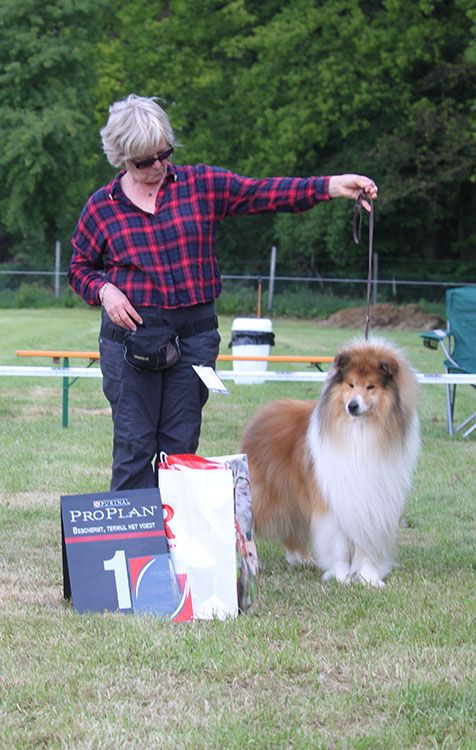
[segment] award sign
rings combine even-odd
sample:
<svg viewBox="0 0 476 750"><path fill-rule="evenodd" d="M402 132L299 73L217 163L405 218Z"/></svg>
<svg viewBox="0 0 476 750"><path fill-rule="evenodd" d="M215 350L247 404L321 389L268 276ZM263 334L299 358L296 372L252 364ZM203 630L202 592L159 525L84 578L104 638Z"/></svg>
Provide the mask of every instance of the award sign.
<svg viewBox="0 0 476 750"><path fill-rule="evenodd" d="M78 495L61 496L61 511L64 597L72 599L73 607L80 612L120 611L125 612L147 612L176 621L191 619L190 596L182 576L175 576L168 552L160 492L158 488Z"/></svg>

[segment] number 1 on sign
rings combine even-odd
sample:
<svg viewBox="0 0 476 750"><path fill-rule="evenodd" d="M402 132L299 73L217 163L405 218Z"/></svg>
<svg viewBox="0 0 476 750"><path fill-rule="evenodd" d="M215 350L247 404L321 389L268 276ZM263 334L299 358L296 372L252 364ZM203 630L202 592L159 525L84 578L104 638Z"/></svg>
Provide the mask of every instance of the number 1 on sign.
<svg viewBox="0 0 476 750"><path fill-rule="evenodd" d="M125 551L123 550L117 550L113 557L103 562L105 571L114 571L117 598L119 609L131 609L132 605L129 588L129 583Z"/></svg>

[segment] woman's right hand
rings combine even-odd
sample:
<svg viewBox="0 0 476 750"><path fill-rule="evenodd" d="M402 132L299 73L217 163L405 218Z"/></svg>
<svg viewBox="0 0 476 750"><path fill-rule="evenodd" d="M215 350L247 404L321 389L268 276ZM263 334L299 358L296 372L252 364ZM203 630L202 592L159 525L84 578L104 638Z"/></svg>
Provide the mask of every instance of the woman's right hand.
<svg viewBox="0 0 476 750"><path fill-rule="evenodd" d="M353 200L357 200L362 191L366 197L376 201L378 194L378 188L373 180L364 175L350 174L343 174L341 175L334 175L330 177L329 184L329 194L330 198L342 197ZM370 204L364 200L363 203L365 209L370 212Z"/></svg>
<svg viewBox="0 0 476 750"><path fill-rule="evenodd" d="M127 330L137 331L137 324L142 324L142 319L138 312L133 307L126 296L121 290L111 283L107 281L102 294L102 304L108 316L114 324L119 326Z"/></svg>

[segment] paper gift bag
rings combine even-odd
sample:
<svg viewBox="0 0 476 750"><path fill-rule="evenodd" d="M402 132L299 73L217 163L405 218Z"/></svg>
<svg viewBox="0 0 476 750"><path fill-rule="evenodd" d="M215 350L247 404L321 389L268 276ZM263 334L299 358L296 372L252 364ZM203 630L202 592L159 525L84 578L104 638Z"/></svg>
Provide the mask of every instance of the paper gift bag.
<svg viewBox="0 0 476 750"><path fill-rule="evenodd" d="M225 466L231 469L233 477L236 544L236 578L239 610L243 612L248 611L256 600L258 595L259 566L253 527L252 510L252 501L249 477L248 463L246 454L237 454L208 458L204 458L191 454L181 454L177 455L162 456L163 462L159 465L165 468L186 466L200 470L210 470ZM174 539L175 546L181 546L181 539ZM166 530L168 526L166 517Z"/></svg>
<svg viewBox="0 0 476 750"><path fill-rule="evenodd" d="M187 457L181 462L175 457L169 457L159 465L159 483L162 499L167 540L176 575L186 576L191 598L194 619L205 619L235 617L238 612L238 604L236 580L233 474L231 469L217 462L210 462L195 456Z"/></svg>

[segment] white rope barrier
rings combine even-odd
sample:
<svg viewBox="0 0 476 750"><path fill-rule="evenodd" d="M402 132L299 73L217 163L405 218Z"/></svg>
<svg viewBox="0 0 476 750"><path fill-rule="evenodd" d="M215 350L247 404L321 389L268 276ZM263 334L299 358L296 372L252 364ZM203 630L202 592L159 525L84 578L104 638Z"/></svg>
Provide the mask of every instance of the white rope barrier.
<svg viewBox="0 0 476 750"><path fill-rule="evenodd" d="M221 380L262 381L323 382L327 376L327 372L291 371L246 371L218 370L217 374ZM0 376L42 377L101 378L102 374L99 368L76 367L32 366L0 366ZM453 384L458 385L469 384L476 385L476 374L416 373L418 381L423 384Z"/></svg>

